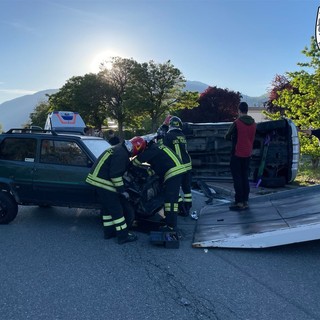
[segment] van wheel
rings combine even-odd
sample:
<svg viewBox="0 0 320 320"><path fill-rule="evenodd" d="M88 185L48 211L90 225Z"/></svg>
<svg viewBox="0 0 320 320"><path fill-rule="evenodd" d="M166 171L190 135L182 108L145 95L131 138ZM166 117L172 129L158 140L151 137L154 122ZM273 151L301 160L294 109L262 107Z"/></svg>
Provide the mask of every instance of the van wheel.
<svg viewBox="0 0 320 320"><path fill-rule="evenodd" d="M1 191L0 194L0 224L7 224L14 220L17 215L18 211L18 206L15 200L10 194L11 193Z"/></svg>
<svg viewBox="0 0 320 320"><path fill-rule="evenodd" d="M262 177L261 185L262 187L271 188L284 187L286 183L286 179L284 176L280 176L278 177Z"/></svg>

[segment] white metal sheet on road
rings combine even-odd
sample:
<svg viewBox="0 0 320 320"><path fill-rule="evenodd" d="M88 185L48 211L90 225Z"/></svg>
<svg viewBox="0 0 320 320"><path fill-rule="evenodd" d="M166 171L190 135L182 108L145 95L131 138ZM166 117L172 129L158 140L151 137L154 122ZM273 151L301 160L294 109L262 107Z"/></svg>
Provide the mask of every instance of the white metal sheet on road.
<svg viewBox="0 0 320 320"><path fill-rule="evenodd" d="M236 248L264 248L320 239L320 186L313 186L280 192L266 196L262 196L251 200L249 210L241 211L229 211L229 205L224 204L216 206L208 205L201 210L195 231L192 247L213 247Z"/></svg>

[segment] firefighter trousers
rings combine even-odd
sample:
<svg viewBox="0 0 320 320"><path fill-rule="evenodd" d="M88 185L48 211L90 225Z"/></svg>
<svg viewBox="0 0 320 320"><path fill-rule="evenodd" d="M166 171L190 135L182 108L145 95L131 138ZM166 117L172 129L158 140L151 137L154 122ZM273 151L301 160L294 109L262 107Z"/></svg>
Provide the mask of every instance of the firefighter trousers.
<svg viewBox="0 0 320 320"><path fill-rule="evenodd" d="M183 175L177 175L170 178L164 182L164 204L165 220L167 225L172 228L176 228L177 226L178 203L179 198L179 194L182 176Z"/></svg>
<svg viewBox="0 0 320 320"><path fill-rule="evenodd" d="M192 206L192 202L191 183L191 170L188 170L187 172L182 175L181 187L182 193L179 197L179 208L180 214L184 216L188 216L189 214L190 209Z"/></svg>
<svg viewBox="0 0 320 320"><path fill-rule="evenodd" d="M102 207L101 212L104 234L105 238L110 238L116 236L120 239L125 239L128 235L128 229L131 228L134 218L134 211L127 200L123 196L116 192L109 191L102 188L97 188L98 197Z"/></svg>

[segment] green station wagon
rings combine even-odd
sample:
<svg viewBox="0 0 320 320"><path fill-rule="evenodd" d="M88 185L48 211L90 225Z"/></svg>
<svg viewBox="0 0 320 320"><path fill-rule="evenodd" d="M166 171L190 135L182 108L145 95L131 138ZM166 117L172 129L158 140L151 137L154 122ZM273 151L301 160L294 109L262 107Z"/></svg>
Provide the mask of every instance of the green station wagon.
<svg viewBox="0 0 320 320"><path fill-rule="evenodd" d="M0 135L0 183L1 187L0 198L0 224L5 224L10 222L16 217L19 205L59 206L83 208L100 208L96 196L95 189L86 183L85 179L97 157L105 150L111 147L109 143L102 138L68 133L58 133L54 131L48 131L24 129L12 129Z"/></svg>

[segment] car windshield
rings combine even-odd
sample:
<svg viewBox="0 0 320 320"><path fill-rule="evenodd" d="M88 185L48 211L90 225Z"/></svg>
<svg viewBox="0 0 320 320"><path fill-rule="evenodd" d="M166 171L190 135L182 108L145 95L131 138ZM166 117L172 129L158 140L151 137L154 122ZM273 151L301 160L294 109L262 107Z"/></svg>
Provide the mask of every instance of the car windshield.
<svg viewBox="0 0 320 320"><path fill-rule="evenodd" d="M84 143L90 150L95 156L97 159L107 148L108 150L111 146L107 141L101 138L97 138L95 139L82 139Z"/></svg>

